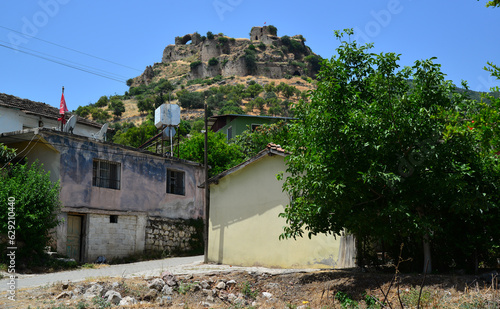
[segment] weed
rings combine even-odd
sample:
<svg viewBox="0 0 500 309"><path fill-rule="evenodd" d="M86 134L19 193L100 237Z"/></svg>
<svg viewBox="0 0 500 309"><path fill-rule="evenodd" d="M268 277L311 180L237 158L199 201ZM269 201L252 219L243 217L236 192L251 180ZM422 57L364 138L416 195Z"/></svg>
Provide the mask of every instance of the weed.
<svg viewBox="0 0 500 309"><path fill-rule="evenodd" d="M179 293L184 295L185 294L190 291L193 285L194 284L189 283L185 283L181 281L178 286L177 290Z"/></svg>
<svg viewBox="0 0 500 309"><path fill-rule="evenodd" d="M85 309L87 308L87 304L83 301L80 301L77 305L76 309Z"/></svg>
<svg viewBox="0 0 500 309"><path fill-rule="evenodd" d="M253 290L251 284L247 281L241 285L241 293L246 297L252 299L257 299L255 298L259 295L259 291L257 290Z"/></svg>
<svg viewBox="0 0 500 309"><path fill-rule="evenodd" d="M91 263L86 263L82 265L81 268L92 269L96 268L95 267L95 264Z"/></svg>
<svg viewBox="0 0 500 309"><path fill-rule="evenodd" d="M410 290L406 291L401 295L401 299L404 304L409 307L417 307L418 301L419 301L419 297L420 289L412 288ZM431 300L431 293L428 289L423 289L420 298L420 306L425 307L430 304Z"/></svg>
<svg viewBox="0 0 500 309"><path fill-rule="evenodd" d="M340 291L336 293L335 297L340 303L343 309L344 308L358 308L358 302L355 301L351 299L351 296L341 291Z"/></svg>
<svg viewBox="0 0 500 309"><path fill-rule="evenodd" d="M97 308L101 309L111 307L111 303L110 303L104 299L105 298L98 296L96 296L92 298L92 303L97 306Z"/></svg>

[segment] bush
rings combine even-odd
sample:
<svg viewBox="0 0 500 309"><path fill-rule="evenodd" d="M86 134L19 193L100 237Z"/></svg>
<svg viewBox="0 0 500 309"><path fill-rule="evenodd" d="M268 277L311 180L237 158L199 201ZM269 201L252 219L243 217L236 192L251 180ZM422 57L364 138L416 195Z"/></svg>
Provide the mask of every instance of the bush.
<svg viewBox="0 0 500 309"><path fill-rule="evenodd" d="M28 260L31 262L34 257L39 257L43 256L45 247L49 245L52 237L51 232L59 223L57 216L60 210L61 205L59 199L59 182L55 183L51 182L49 173L43 170L43 166L37 162L30 165L26 164L17 164L8 169L1 169L0 176L2 186L0 186L0 198L3 202L4 211L0 213L0 233L6 235L10 229L8 222L9 206L14 207L15 219L15 239L18 249L16 257L22 260ZM3 258L8 257L3 254Z"/></svg>
<svg viewBox="0 0 500 309"><path fill-rule="evenodd" d="M247 49L245 51L245 55L244 57L246 66L249 72L250 73L254 73L257 67L256 62L255 50Z"/></svg>
<svg viewBox="0 0 500 309"><path fill-rule="evenodd" d="M210 40L213 40L214 38L214 34L210 31L209 32L208 30L207 35L206 37Z"/></svg>
<svg viewBox="0 0 500 309"><path fill-rule="evenodd" d="M133 81L133 79L131 78L126 81L126 85L130 87L132 85Z"/></svg>
<svg viewBox="0 0 500 309"><path fill-rule="evenodd" d="M249 49L255 51L256 49L254 45L252 44L250 44L248 48Z"/></svg>
<svg viewBox="0 0 500 309"><path fill-rule="evenodd" d="M227 37L220 36L219 38L218 36L218 42L222 45L226 44L229 40Z"/></svg>
<svg viewBox="0 0 500 309"><path fill-rule="evenodd" d="M208 64L211 66L216 66L219 62L217 58L213 57L214 58L209 59Z"/></svg>
<svg viewBox="0 0 500 309"><path fill-rule="evenodd" d="M304 60L308 62L310 65L313 72L319 72L321 65L322 58L320 56L316 55L309 55L305 57L304 56Z"/></svg>
<svg viewBox="0 0 500 309"><path fill-rule="evenodd" d="M269 25L268 28L270 34L276 36L277 36L277 31L278 31L276 27L272 25Z"/></svg>
<svg viewBox="0 0 500 309"><path fill-rule="evenodd" d="M266 45L262 42L258 45L259 49L263 50L266 50Z"/></svg>
<svg viewBox="0 0 500 309"><path fill-rule="evenodd" d="M101 96L97 102L95 104L96 107L107 107L109 101L107 96Z"/></svg>
<svg viewBox="0 0 500 309"><path fill-rule="evenodd" d="M196 61L195 61L191 63L190 64L191 69L195 69L196 68L203 63L199 60L198 60Z"/></svg>
<svg viewBox="0 0 500 309"><path fill-rule="evenodd" d="M193 92L183 91L177 93L179 102L181 106L181 107L186 108L192 109L203 108L205 99L204 97L204 93L200 92Z"/></svg>

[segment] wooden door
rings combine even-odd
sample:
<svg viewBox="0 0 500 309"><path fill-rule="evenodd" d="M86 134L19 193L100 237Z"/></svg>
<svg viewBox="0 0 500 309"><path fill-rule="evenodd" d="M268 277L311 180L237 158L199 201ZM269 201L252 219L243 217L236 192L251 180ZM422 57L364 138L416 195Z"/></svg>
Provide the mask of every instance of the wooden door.
<svg viewBox="0 0 500 309"><path fill-rule="evenodd" d="M81 243L82 226L82 222L83 216L68 215L67 226L67 245L66 254L69 258L73 258L76 262L80 261Z"/></svg>

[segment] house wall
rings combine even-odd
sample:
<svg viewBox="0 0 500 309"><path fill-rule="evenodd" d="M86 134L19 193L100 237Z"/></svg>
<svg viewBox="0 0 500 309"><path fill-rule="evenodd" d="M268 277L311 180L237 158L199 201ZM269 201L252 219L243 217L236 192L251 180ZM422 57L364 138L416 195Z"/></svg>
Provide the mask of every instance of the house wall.
<svg viewBox="0 0 500 309"><path fill-rule="evenodd" d="M145 242L145 232L146 220L145 216L131 215L118 215L118 223L110 223L110 215L106 214L88 214L86 217L86 246L84 246L84 260L91 262L95 261L100 256L104 256L109 260L116 257L124 257L131 254L144 252Z"/></svg>
<svg viewBox="0 0 500 309"><path fill-rule="evenodd" d="M84 216L84 225L82 237L82 261L91 263L99 256L105 256L108 260L117 257L121 257L145 251L147 235L155 232L147 228L147 216L187 221L202 218L204 211L204 190L197 187L204 178L203 169L199 164L186 162L176 159L146 154L109 143L105 143L86 138L51 132L41 131L40 133L48 143L58 151L60 184L61 188L60 199L64 208L60 218L67 219L68 212ZM94 158L121 163L120 190L92 186L93 166ZM185 172L185 195L166 194L166 174L167 168ZM57 252L66 254L67 225L64 221L57 229ZM162 244L168 245L170 234L154 235L154 243L147 248L155 251ZM184 243L189 242L191 234L185 233L183 240L177 234L173 248L180 244L185 251L191 250ZM109 223L110 215L118 215L118 223Z"/></svg>
<svg viewBox="0 0 500 309"><path fill-rule="evenodd" d="M25 141L18 143L9 144L8 146L15 149L18 154L22 157L26 157L28 164L31 164L37 161L42 164L45 171L50 172L50 179L53 183L59 180L60 166L60 155L57 150L42 139L36 137L31 141Z"/></svg>
<svg viewBox="0 0 500 309"><path fill-rule="evenodd" d="M63 135L43 133L45 137L60 153L60 170L61 188L60 199L65 207L80 208L84 207L112 211L137 211L146 212L151 216L181 219L196 219L202 217L204 209L203 189L199 189L200 180L204 179L203 174L203 169L200 165L191 163L184 163L177 159L159 157L130 150L112 144L99 142L83 138L68 138ZM93 159L100 159L121 163L120 190L92 186L93 164ZM167 168L185 172L185 195L166 194L166 174Z"/></svg>
<svg viewBox="0 0 500 309"><path fill-rule="evenodd" d="M219 130L220 131L227 135L227 129L232 126L232 133L233 137L242 134L246 130L253 124L258 124L258 125L274 123L278 120L271 119L252 117L248 117L240 116L227 123L226 125Z"/></svg>
<svg viewBox="0 0 500 309"><path fill-rule="evenodd" d="M218 184L210 184L210 212L208 260L217 263L246 266L259 266L293 268L311 268L342 267L338 262L339 258L340 237L321 235L313 236L312 239L306 238L279 240L279 236L283 231L282 227L286 225L285 219L278 216L289 202L288 196L282 192L282 182L276 179L276 174L285 170L284 159L281 155L264 157L220 179Z"/></svg>
<svg viewBox="0 0 500 309"><path fill-rule="evenodd" d="M7 108L0 108L0 133L18 131L23 129L23 125L20 116L21 111L13 109Z"/></svg>
<svg viewBox="0 0 500 309"><path fill-rule="evenodd" d="M0 133L19 131L25 129L36 128L40 127L40 120L42 123L44 128L55 128L60 129L61 123L59 121L41 116L27 114L19 110L12 108L6 108L0 107ZM78 123L77 123L73 132L74 134L89 137L98 132L99 128Z"/></svg>

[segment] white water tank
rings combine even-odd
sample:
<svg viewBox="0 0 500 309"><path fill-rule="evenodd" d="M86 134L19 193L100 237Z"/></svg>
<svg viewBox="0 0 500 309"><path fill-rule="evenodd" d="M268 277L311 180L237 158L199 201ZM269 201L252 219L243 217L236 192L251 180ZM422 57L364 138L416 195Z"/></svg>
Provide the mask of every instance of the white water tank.
<svg viewBox="0 0 500 309"><path fill-rule="evenodd" d="M176 104L163 104L155 110L155 125L157 128L161 128L164 126L178 126L180 122L180 107Z"/></svg>

